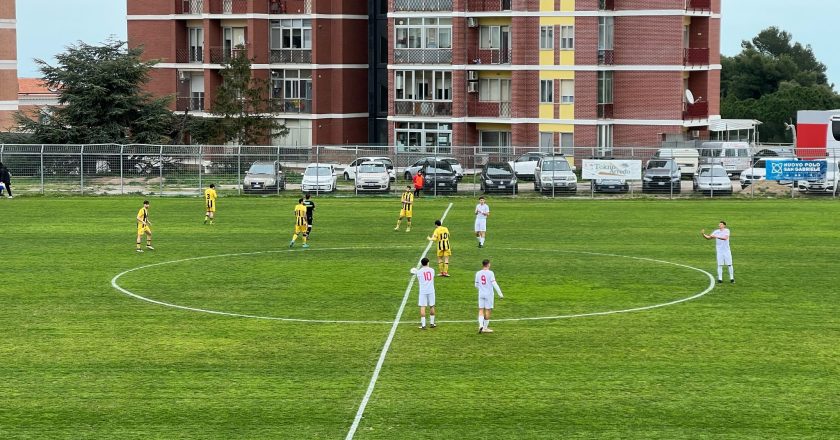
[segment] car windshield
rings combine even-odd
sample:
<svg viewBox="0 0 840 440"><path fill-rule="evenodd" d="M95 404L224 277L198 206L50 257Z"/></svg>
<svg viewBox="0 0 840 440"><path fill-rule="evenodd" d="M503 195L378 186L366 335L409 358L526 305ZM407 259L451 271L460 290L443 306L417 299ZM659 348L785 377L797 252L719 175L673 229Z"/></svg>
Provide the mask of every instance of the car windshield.
<svg viewBox="0 0 840 440"><path fill-rule="evenodd" d="M370 160L372 161L382 163L388 168L392 168L393 166L392 162L390 159L386 158L377 158Z"/></svg>
<svg viewBox="0 0 840 440"><path fill-rule="evenodd" d="M499 177L508 177L512 175L512 173L509 168L504 166L498 165L488 165L486 172L488 176Z"/></svg>
<svg viewBox="0 0 840 440"><path fill-rule="evenodd" d="M827 165L827 171L830 172L837 172L838 168L838 166L836 162L828 162Z"/></svg>
<svg viewBox="0 0 840 440"><path fill-rule="evenodd" d="M386 172L385 164L381 163L368 163L360 165L359 169L359 173L382 173Z"/></svg>
<svg viewBox="0 0 840 440"><path fill-rule="evenodd" d="M424 172L426 174L449 174L453 173L450 165L444 162L439 162L435 164L430 164L425 167Z"/></svg>
<svg viewBox="0 0 840 440"><path fill-rule="evenodd" d="M248 173L253 174L274 174L274 169L273 165L269 164L253 164L248 171Z"/></svg>
<svg viewBox="0 0 840 440"><path fill-rule="evenodd" d="M757 160L753 166L753 168L766 168L766 160L762 159L758 160Z"/></svg>
<svg viewBox="0 0 840 440"><path fill-rule="evenodd" d="M307 167L304 174L307 176L331 176L331 171L329 167Z"/></svg>
<svg viewBox="0 0 840 440"><path fill-rule="evenodd" d="M445 158L440 160L454 166L457 165L459 165L459 163L456 159L452 158Z"/></svg>
<svg viewBox="0 0 840 440"><path fill-rule="evenodd" d="M714 168L705 168L701 170L700 177L727 177L727 174L724 168L716 167Z"/></svg>
<svg viewBox="0 0 840 440"><path fill-rule="evenodd" d="M648 168L670 168L669 161L663 160L650 160L648 164Z"/></svg>
<svg viewBox="0 0 840 440"><path fill-rule="evenodd" d="M568 162L565 160L553 160L549 161L543 161L542 167L542 171L570 171L571 169Z"/></svg>

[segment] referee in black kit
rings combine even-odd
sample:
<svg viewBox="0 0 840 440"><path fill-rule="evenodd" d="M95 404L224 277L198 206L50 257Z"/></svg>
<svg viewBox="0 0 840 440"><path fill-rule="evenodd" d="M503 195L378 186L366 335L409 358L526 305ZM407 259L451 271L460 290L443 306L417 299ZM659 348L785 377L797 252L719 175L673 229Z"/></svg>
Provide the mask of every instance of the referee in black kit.
<svg viewBox="0 0 840 440"><path fill-rule="evenodd" d="M306 217L308 225L307 235L307 239L311 238L311 233L313 225L313 219L315 207L315 203L311 199L311 194L306 192L304 199L302 203L306 208Z"/></svg>

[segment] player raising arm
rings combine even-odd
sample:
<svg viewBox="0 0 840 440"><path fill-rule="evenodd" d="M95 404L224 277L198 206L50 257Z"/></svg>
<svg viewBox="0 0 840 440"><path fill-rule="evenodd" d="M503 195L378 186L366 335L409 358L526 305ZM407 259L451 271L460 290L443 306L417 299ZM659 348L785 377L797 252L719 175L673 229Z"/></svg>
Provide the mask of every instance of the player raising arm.
<svg viewBox="0 0 840 440"><path fill-rule="evenodd" d="M450 276L448 272L450 255L451 257L450 234L448 228L443 226L440 220L435 221L436 228L434 231L432 236L428 237L428 240L437 242L437 253L440 276L444 277L448 277Z"/></svg>
<svg viewBox="0 0 840 440"><path fill-rule="evenodd" d="M141 240L144 234L146 235L146 248L149 250L154 250L152 243L151 223L149 219L148 211L150 204L148 200L143 201L143 207L139 210L136 217L137 225L136 252L142 253L141 244Z"/></svg>
<svg viewBox="0 0 840 440"><path fill-rule="evenodd" d="M289 249L293 247L298 237L301 236L304 243L302 247L304 248L308 248L307 238L308 226L306 217L307 209L303 202L304 198L300 198L294 209L295 219L295 226L294 233L289 245Z"/></svg>
<svg viewBox="0 0 840 440"><path fill-rule="evenodd" d="M501 300L503 298L503 294L495 278L494 272L490 270L490 260L486 259L482 261L482 269L478 271L475 276L475 285L478 291L479 323L479 333L491 333L494 331L488 327L494 303L494 298L493 291L495 290Z"/></svg>
<svg viewBox="0 0 840 440"><path fill-rule="evenodd" d="M700 230L702 235L706 240L716 239L716 245L718 284L722 283L723 279L723 266L727 265L730 277L730 283L735 284L734 271L730 246L730 231L727 227L726 222L720 221L717 229L710 234L706 234L704 229Z"/></svg>

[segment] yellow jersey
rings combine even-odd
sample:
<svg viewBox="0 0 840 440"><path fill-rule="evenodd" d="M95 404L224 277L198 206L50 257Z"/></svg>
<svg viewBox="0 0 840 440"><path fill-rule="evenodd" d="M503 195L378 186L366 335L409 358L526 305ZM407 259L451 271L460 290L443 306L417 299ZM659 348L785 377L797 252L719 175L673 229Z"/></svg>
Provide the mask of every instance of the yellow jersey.
<svg viewBox="0 0 840 440"><path fill-rule="evenodd" d="M138 227L148 226L148 213L147 209L144 207L138 211L137 215L137 219Z"/></svg>
<svg viewBox="0 0 840 440"><path fill-rule="evenodd" d="M294 211L296 219L296 226L303 226L307 224L306 215L307 211L306 206L302 204L295 205Z"/></svg>
<svg viewBox="0 0 840 440"><path fill-rule="evenodd" d="M439 226L433 231L432 239L437 242L437 251L446 251L451 250L449 241L450 235L448 228L443 226Z"/></svg>
<svg viewBox="0 0 840 440"><path fill-rule="evenodd" d="M411 211L414 199L414 194L410 191L405 191L401 198L402 206L402 210L407 212Z"/></svg>
<svg viewBox="0 0 840 440"><path fill-rule="evenodd" d="M214 189L209 188L204 191L204 196L207 209L208 208L214 208L216 204L217 194L215 190L216 189Z"/></svg>

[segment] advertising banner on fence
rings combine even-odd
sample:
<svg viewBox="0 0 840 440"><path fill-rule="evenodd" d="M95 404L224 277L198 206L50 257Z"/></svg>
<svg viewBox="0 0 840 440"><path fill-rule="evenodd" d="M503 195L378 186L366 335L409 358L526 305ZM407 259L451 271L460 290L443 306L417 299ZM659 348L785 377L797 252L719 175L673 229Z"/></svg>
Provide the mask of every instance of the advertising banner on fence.
<svg viewBox="0 0 840 440"><path fill-rule="evenodd" d="M582 162L582 179L588 179L592 180L599 179L641 180L642 176L642 160L596 160L584 159Z"/></svg>
<svg viewBox="0 0 840 440"><path fill-rule="evenodd" d="M808 160L804 161L788 160L779 160L769 161L766 162L766 180L815 180L824 179L827 171L827 162L824 160Z"/></svg>

